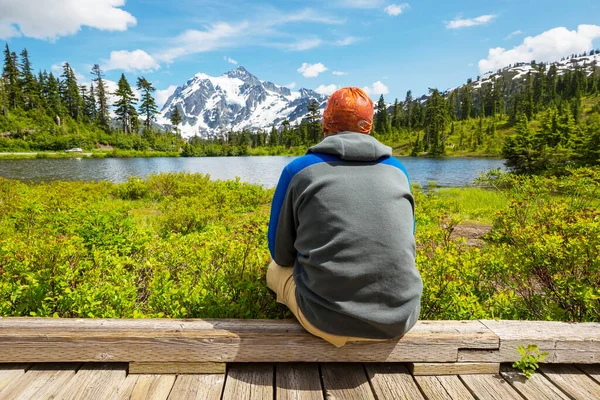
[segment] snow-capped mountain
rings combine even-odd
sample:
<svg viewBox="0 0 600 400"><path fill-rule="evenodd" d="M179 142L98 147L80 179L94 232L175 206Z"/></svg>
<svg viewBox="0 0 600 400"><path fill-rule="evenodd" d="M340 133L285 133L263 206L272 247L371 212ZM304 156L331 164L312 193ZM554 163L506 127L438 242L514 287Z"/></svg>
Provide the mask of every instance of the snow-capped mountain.
<svg viewBox="0 0 600 400"><path fill-rule="evenodd" d="M214 77L199 73L178 88L167 100L157 120L158 124L170 125L170 118L176 106L184 121L179 127L183 136L190 137L195 135L205 137L215 136L230 129L238 131L244 129L255 131L259 129L270 129L273 125L278 126L286 119L292 123L299 121L306 115L309 103L313 100L317 101L321 108L325 107L327 97L305 88L293 93L288 88L266 81L261 81L241 66L218 77Z"/></svg>
<svg viewBox="0 0 600 400"><path fill-rule="evenodd" d="M562 75L568 70L572 71L578 68L583 70L589 75L593 73L596 67L600 67L600 52L596 54L573 56L554 62L546 63L546 71L554 64L557 70L557 75ZM473 88L478 89L483 85L492 81L502 75L514 81L525 78L529 72L534 74L539 71L530 63L518 63L504 68L495 72L488 72L482 76L478 80L473 83Z"/></svg>

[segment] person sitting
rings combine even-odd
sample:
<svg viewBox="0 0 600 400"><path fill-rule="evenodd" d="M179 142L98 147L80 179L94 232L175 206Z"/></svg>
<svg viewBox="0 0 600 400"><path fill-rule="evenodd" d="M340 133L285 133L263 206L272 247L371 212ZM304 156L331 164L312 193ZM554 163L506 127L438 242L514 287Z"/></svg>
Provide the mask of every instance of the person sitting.
<svg viewBox="0 0 600 400"><path fill-rule="evenodd" d="M267 286L276 293L278 302L286 305L308 332L340 347L351 341L374 340L387 340L401 337L415 325L419 315L423 282L415 265L414 202L407 172L402 164L392 156L391 148L382 144L370 134L373 118L373 101L359 88L350 87L338 90L330 96L323 117L323 140L284 168L274 194L268 230L268 241L272 260L267 271Z"/></svg>

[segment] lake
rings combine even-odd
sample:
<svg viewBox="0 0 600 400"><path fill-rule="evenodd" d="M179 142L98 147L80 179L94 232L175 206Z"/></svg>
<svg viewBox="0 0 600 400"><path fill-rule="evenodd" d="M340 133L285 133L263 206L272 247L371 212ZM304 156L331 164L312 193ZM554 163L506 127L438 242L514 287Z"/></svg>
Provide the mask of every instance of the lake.
<svg viewBox="0 0 600 400"><path fill-rule="evenodd" d="M237 177L246 182L258 183L268 187L276 186L281 170L296 157L254 157L218 157L172 158L74 159L38 159L0 160L0 176L27 181L68 180L107 180L118 183L126 181L129 176L145 176L149 174L172 171L210 174L213 179L233 179ZM500 159L484 158L450 158L438 159L407 157L397 157L405 166L412 182L417 182L424 186L431 181L435 181L440 186L463 186L471 184L478 174L497 168L504 168L504 161Z"/></svg>

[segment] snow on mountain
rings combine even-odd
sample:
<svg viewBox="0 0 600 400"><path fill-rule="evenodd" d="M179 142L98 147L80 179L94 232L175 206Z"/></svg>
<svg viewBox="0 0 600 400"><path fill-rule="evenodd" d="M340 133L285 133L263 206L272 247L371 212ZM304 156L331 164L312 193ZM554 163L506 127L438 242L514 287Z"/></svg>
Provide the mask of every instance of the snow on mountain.
<svg viewBox="0 0 600 400"><path fill-rule="evenodd" d="M308 89L301 89L296 93L287 88L267 81L261 81L241 66L218 77L213 77L199 72L180 87L168 98L157 119L158 124L170 125L170 118L175 108L179 109L183 122L179 127L183 136L188 137L194 136L211 137L231 129L238 131L244 129L255 131L259 129L269 129L274 125L278 126L286 119L293 123L298 122L306 115L308 104L315 99L321 108L325 107L327 97Z"/></svg>
<svg viewBox="0 0 600 400"><path fill-rule="evenodd" d="M558 74L561 75L568 70L573 70L577 68L582 68L589 74L591 74L596 66L600 66L600 53L595 53L597 54L582 56L577 56L550 63L546 63L546 69L550 68L550 66L555 65L557 69ZM524 79L528 73L538 73L537 69L529 63L520 63L518 64L512 65L496 72L488 72L485 74L478 80L473 83L473 88L476 89L480 88L483 84L490 83L494 79L501 75L508 76L513 80Z"/></svg>

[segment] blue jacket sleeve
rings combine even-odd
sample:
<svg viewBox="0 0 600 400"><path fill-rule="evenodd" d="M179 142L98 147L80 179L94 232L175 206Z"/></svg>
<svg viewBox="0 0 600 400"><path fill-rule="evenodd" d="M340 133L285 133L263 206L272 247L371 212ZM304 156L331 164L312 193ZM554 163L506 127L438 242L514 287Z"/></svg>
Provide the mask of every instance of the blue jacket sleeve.
<svg viewBox="0 0 600 400"><path fill-rule="evenodd" d="M268 240L270 253L274 261L281 266L293 266L296 260L297 252L294 246L296 238L296 226L293 205L293 194L290 184L292 176L287 166L282 172L273 199L268 230Z"/></svg>

